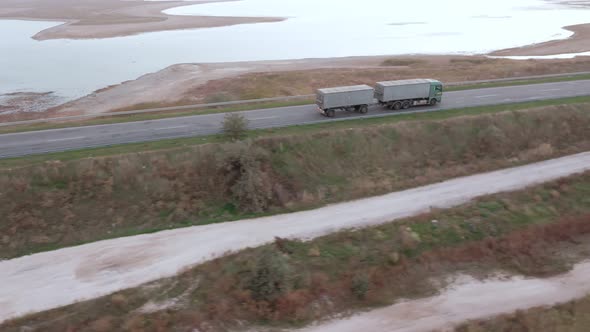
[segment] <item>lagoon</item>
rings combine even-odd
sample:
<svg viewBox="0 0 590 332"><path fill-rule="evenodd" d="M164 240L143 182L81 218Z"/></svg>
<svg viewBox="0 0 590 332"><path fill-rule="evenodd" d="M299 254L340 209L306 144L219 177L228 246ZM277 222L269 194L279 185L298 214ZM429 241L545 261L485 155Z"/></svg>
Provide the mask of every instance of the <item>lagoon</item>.
<svg viewBox="0 0 590 332"><path fill-rule="evenodd" d="M231 2L184 6L170 9L165 12L176 15L271 16L289 17L286 21L201 29L147 33L133 36L101 39L77 40L64 39L37 41L30 38L37 32L60 23L10 20L0 20L0 94L15 92L42 92L53 91L68 99L80 97L100 88L130 80L177 63L224 62L377 55L424 54L482 54L495 50L568 37L572 34L560 27L590 22L590 10L568 7L553 1L531 0L512 1L506 0L487 1L479 0L422 0L406 1L376 0L351 1L331 0L245 0L238 2Z"/></svg>

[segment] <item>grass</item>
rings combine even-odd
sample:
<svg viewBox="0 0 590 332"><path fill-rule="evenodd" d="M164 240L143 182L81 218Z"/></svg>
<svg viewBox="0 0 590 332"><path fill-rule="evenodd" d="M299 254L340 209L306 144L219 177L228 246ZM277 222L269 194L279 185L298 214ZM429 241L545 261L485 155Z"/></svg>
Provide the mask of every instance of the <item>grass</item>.
<svg viewBox="0 0 590 332"><path fill-rule="evenodd" d="M58 122L49 121L40 123L5 126L0 126L0 134L63 128L130 122L199 115L234 112L252 110L304 105L313 104L313 99L303 99L292 101L255 103L229 107L223 107L199 109L180 111L166 111L149 113L126 115L117 115L115 111L107 117L103 116L99 117L79 120L70 120ZM444 89L447 91L457 91L498 87L537 84L555 82L560 82L590 79L590 74L586 75L581 75L547 78L520 80L516 78L512 81L495 82L472 84L457 86L449 86ZM141 104L121 111L145 109L149 106L156 107L167 107L167 105L145 105ZM412 63L417 60L398 60L401 61L409 61Z"/></svg>
<svg viewBox="0 0 590 332"><path fill-rule="evenodd" d="M582 58L570 60L534 60L518 61L503 59L491 59L484 57L399 57L387 60L383 63L365 63L370 67L354 68L338 68L305 70L282 72L253 73L231 78L210 81L204 85L190 91L190 96L197 98L204 98L216 93L222 93L227 96L231 96L236 99L249 99L262 98L285 95L301 95L312 94L315 89L324 87L333 86L364 84L372 85L376 82L421 77L438 79L443 82L463 82L490 79L497 79L525 77L539 75L569 73L587 71L590 64L590 60ZM391 63L396 66L386 66Z"/></svg>
<svg viewBox="0 0 590 332"><path fill-rule="evenodd" d="M223 331L252 326L256 331L265 331L269 328L298 327L328 316L389 305L397 300L429 296L445 286L445 276L459 272L483 276L498 270L530 276L546 276L566 271L575 263L584 259L589 247L590 222L590 172L515 192L488 196L462 206L367 228L342 231L306 242L278 238L270 245L243 250L190 269L175 277L161 280L104 297L28 316L0 325L4 331L17 331L23 326L41 328L45 331L79 330L108 320L104 331L111 329L156 331L174 329L185 330L197 328L204 331ZM162 304L174 299L176 306L149 313L140 313L140 308L149 303ZM461 331L496 331L490 329Z"/></svg>
<svg viewBox="0 0 590 332"><path fill-rule="evenodd" d="M590 102L590 96L576 97L489 106L485 106L430 112L407 114L399 113L384 117L358 118L342 121L334 121L315 124L301 125L270 129L252 130L248 132L248 137L253 139L281 135L297 135L310 134L324 130L373 126L396 123L405 121L441 120L461 116L487 114L510 111L522 110L531 108L558 105L572 105ZM36 155L14 158L0 159L0 168L14 168L56 160L63 161L68 161L85 158L100 157L131 153L183 148L203 144L223 142L224 138L219 135L162 140L149 142L125 144L115 146L94 148Z"/></svg>
<svg viewBox="0 0 590 332"><path fill-rule="evenodd" d="M550 307L538 307L526 310L520 310L514 313L495 317L484 320L472 321L459 326L454 330L457 332L492 332L515 331L529 331L560 332L564 331L573 332L585 332L590 330L590 296L586 296L579 299Z"/></svg>
<svg viewBox="0 0 590 332"><path fill-rule="evenodd" d="M0 215L6 216L0 226L1 240L0 257L5 258L109 238L152 232L160 230L308 209L331 203L361 198L428 184L455 177L524 164L588 150L590 145L587 129L590 122L587 103L544 107L534 109L431 120L366 123L380 119L364 119L354 127L334 127L286 128L287 132L262 135L237 143L215 142L162 150L117 154L111 156L46 162L4 169L0 176ZM485 213L492 213L489 207L481 207Z"/></svg>

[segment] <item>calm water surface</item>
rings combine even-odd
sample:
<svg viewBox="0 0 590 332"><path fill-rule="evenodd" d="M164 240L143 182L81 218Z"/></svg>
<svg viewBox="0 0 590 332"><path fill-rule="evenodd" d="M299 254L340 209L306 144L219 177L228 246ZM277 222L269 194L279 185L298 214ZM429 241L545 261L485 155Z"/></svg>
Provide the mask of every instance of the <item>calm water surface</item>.
<svg viewBox="0 0 590 332"><path fill-rule="evenodd" d="M187 6L170 9L167 13L178 15L269 16L289 17L285 22L256 24L217 28L149 33L126 37L86 40L60 40L36 41L29 38L39 31L55 25L55 22L41 22L0 20L0 94L18 91L46 92L53 91L67 98L79 97L106 86L133 79L176 63L191 62L217 62L294 59L299 58L421 53L428 54L473 54L571 36L562 26L590 22L590 10L564 7L548 1L536 0L422 0L404 1L378 0L349 1L335 0L246 0L234 2Z"/></svg>

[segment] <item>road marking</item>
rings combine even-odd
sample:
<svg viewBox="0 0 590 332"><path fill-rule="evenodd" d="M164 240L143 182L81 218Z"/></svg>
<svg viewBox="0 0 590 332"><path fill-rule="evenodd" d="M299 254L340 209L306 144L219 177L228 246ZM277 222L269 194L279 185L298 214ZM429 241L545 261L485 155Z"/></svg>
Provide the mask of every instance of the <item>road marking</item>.
<svg viewBox="0 0 590 332"><path fill-rule="evenodd" d="M54 142L70 140L83 139L87 137L83 136L79 136L81 137L77 137L67 138L57 139L47 140L47 142Z"/></svg>
<svg viewBox="0 0 590 332"><path fill-rule="evenodd" d="M185 128L188 126L184 125L186 126L177 126L171 127L159 128L154 129L156 130L165 130L174 129Z"/></svg>
<svg viewBox="0 0 590 332"><path fill-rule="evenodd" d="M249 119L251 120L258 120L271 119L279 117L277 116L270 116L268 117L264 117L254 118Z"/></svg>
<svg viewBox="0 0 590 332"><path fill-rule="evenodd" d="M506 98L508 99L503 99L503 101L512 101L512 99L510 98Z"/></svg>
<svg viewBox="0 0 590 332"><path fill-rule="evenodd" d="M483 98L494 97L498 96L495 94L493 95L487 95L479 96L475 96L475 98Z"/></svg>
<svg viewBox="0 0 590 332"><path fill-rule="evenodd" d="M555 89L550 89L540 90L541 92L556 91L560 91L563 89L557 88L553 88Z"/></svg>

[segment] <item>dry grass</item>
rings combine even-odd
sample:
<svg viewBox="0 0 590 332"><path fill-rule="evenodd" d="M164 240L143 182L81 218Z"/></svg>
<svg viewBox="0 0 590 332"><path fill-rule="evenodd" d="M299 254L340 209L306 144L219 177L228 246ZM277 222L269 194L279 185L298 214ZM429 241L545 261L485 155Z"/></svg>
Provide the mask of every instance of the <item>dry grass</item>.
<svg viewBox="0 0 590 332"><path fill-rule="evenodd" d="M118 327L124 331L187 331L196 328L204 332L233 330L237 327L264 325L256 330L271 326L281 327L301 325L312 320L361 308L366 309L390 304L400 298L420 297L432 294L445 285L431 279L460 271L482 277L499 269L527 275L542 276L563 272L585 257L590 247L590 172L518 192L494 195L460 207L379 226L340 232L308 242L277 239L274 244L238 252L186 271L177 277L162 280L112 295L29 316L0 326L3 331L18 331L22 327L33 327L40 331L90 331L97 327Z"/></svg>
<svg viewBox="0 0 590 332"><path fill-rule="evenodd" d="M398 57L386 60L381 63L371 67L325 69L256 73L242 75L236 78L213 80L187 93L187 97L202 98L209 101L220 100L237 100L313 94L315 89L332 86L364 84L372 85L378 81L424 77L434 78L446 82L459 82L503 78L513 78L526 76L587 71L590 66L590 60L583 58L568 60L525 60L492 59L484 57Z"/></svg>
<svg viewBox="0 0 590 332"><path fill-rule="evenodd" d="M470 322L460 326L454 330L457 332L545 332L586 332L590 330L590 295L577 300L547 308L541 307L521 311L508 315L504 315L486 320Z"/></svg>
<svg viewBox="0 0 590 332"><path fill-rule="evenodd" d="M4 171L0 175L0 215L4 216L0 226L0 258L9 258L27 253L102 239L183 226L238 219L253 216L252 212L267 214L314 207L328 203L359 198L426 184L454 177L537 161L590 149L588 104L582 104L434 121L405 122L362 128L322 131L307 135L264 137L245 142L201 145L181 150L131 154L66 162L55 162Z"/></svg>

